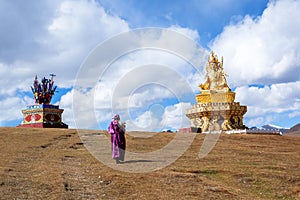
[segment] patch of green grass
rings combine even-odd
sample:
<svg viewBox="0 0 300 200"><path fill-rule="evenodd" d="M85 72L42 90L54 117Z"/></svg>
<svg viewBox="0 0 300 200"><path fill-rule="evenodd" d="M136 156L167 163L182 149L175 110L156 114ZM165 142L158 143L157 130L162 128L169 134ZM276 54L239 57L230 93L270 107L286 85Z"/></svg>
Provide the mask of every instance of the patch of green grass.
<svg viewBox="0 0 300 200"><path fill-rule="evenodd" d="M256 178L255 181L253 181L251 185L252 185L252 192L258 196L259 197L270 199L276 199L274 198L282 199L282 197L280 198L275 194L271 184L270 183L263 180L259 178Z"/></svg>

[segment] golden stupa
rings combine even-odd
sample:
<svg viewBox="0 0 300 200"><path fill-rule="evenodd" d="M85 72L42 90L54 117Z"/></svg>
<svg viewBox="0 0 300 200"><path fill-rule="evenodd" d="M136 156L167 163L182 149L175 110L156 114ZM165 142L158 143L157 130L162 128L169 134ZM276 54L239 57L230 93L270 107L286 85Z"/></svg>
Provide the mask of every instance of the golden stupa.
<svg viewBox="0 0 300 200"><path fill-rule="evenodd" d="M241 106L239 102L234 102L235 98L235 93L231 91L231 90L227 84L226 77L227 76L223 68L223 56L220 62L214 52L211 52L206 67L206 79L205 83L199 85L200 90L200 94L197 94L196 97L197 104L192 106L192 108L186 110L186 116L190 119L191 125L192 130L199 132L218 131L222 130L224 131L236 129L245 129L246 127L243 123L243 116L247 111L247 106Z"/></svg>

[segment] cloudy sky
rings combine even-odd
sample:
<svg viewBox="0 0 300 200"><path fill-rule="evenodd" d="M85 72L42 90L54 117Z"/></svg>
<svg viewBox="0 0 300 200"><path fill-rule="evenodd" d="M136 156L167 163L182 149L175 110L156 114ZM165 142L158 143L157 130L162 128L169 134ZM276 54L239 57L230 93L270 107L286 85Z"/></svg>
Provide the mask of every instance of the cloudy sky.
<svg viewBox="0 0 300 200"><path fill-rule="evenodd" d="M176 129L189 126L189 122L184 114L185 110L195 103L195 94L199 93L197 85L205 81L205 65L210 51L214 50L219 57L223 56L225 72L229 75L227 79L229 87L236 92L236 101L249 107L243 122L249 127L273 124L284 127L290 127L300 122L300 17L300 0L242 0L214 0L210 1L194 0L157 0L147 1L129 0L125 1L119 0L29 0L25 1L15 0L0 0L0 126L17 126L22 120L21 110L34 103L30 87L36 74L40 78L56 73L55 81L58 91L51 102L64 108L63 121L73 128L106 129L107 125L114 113L120 113L122 121L126 121L130 130L139 130L158 131L165 128ZM88 90L79 89L78 85L82 84L81 77L88 82ZM109 63L104 70L100 67L104 63Z"/></svg>

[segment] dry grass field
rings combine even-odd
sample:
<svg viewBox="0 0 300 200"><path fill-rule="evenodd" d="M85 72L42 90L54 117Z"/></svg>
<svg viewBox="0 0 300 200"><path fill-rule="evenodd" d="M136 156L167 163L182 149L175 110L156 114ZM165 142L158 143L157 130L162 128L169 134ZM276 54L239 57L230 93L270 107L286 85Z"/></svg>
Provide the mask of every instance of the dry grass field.
<svg viewBox="0 0 300 200"><path fill-rule="evenodd" d="M205 135L197 134L193 142L181 157L169 166L153 172L143 173L131 173L119 171L111 168L100 162L87 151L76 130L49 129L0 128L0 199L243 199L247 200L266 199L300 199L300 138L296 134L288 136L244 135L239 134L231 135L221 135L216 145L210 153L201 160L198 156L199 150L204 139ZM153 137L145 138L140 138L127 135L127 142L128 150L135 152L148 152L162 147L174 138L175 133L157 133ZM107 133L103 131L87 131L92 136L101 135L107 137ZM121 165L134 165L135 163L128 160Z"/></svg>

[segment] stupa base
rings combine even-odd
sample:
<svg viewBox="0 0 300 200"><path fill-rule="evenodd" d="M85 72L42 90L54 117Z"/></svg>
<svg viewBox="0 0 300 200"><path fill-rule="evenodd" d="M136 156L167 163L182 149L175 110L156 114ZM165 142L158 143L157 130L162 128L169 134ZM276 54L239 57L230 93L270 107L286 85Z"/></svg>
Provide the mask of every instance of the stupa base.
<svg viewBox="0 0 300 200"><path fill-rule="evenodd" d="M29 124L21 124L16 127L25 128L64 128L68 129L68 125L64 123L33 123Z"/></svg>
<svg viewBox="0 0 300 200"><path fill-rule="evenodd" d="M39 104L37 105L28 105L26 109L22 110L23 116L23 122L19 125L16 127L33 128L68 128L68 125L62 122L62 117L63 109L59 109L59 105L43 104Z"/></svg>

